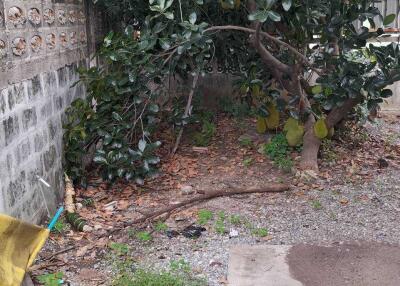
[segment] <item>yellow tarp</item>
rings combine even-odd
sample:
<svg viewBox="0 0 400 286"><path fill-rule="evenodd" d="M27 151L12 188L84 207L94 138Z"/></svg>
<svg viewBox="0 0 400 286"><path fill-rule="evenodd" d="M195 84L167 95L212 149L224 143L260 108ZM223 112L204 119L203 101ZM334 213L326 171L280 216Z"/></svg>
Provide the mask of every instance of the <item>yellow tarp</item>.
<svg viewBox="0 0 400 286"><path fill-rule="evenodd" d="M30 224L21 221L5 215L0 215L0 286L17 286L21 284L27 270L31 266L40 250L43 246L49 235L49 230Z"/></svg>

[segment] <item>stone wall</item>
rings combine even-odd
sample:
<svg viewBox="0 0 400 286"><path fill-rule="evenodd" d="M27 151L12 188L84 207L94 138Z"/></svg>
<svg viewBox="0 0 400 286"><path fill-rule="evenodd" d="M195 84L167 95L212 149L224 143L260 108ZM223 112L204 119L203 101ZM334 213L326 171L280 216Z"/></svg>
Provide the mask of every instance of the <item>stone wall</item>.
<svg viewBox="0 0 400 286"><path fill-rule="evenodd" d="M39 222L47 213L41 190L52 213L62 198L63 185L62 154L62 119L65 108L76 98L85 96L85 88L81 85L71 86L78 78L76 69L80 66L87 66L91 35L87 36L87 31L92 30L87 26L90 21L87 17L87 3L77 0L0 0L0 212L14 216L30 222ZM40 182L37 177L41 177L50 184L50 189Z"/></svg>

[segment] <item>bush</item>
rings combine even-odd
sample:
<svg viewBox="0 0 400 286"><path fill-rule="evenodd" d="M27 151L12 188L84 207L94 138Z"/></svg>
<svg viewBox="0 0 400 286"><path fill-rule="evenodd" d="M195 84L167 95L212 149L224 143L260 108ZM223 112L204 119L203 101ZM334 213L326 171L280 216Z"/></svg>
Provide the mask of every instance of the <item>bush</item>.
<svg viewBox="0 0 400 286"><path fill-rule="evenodd" d="M137 73L133 74L133 70L141 68L142 55L135 53L137 44L129 37L110 35L105 39L105 43L99 52L101 57L107 60L106 68L92 68L88 70L80 70L80 80L87 88L87 98L73 101L71 108L67 109L64 127L65 160L67 173L76 181L84 181L85 175L83 160L89 149L95 148L95 155L93 160L105 180L112 181L119 179L134 180L138 183L142 183L145 176L154 174L156 170L154 166L158 164L160 160L154 153L155 149L160 146L160 142L151 140L151 133L159 121L156 117L160 107L154 102L158 95L158 89L149 89L149 83L160 82L160 76L156 69L150 69L151 64L146 62L146 66L150 71L145 74Z"/></svg>
<svg viewBox="0 0 400 286"><path fill-rule="evenodd" d="M262 146L263 150L262 151L267 155L268 155L271 160L273 160L275 165L279 168L287 172L290 172L293 166L293 162L289 156L290 148L286 138L284 134L278 134L273 137L270 142Z"/></svg>

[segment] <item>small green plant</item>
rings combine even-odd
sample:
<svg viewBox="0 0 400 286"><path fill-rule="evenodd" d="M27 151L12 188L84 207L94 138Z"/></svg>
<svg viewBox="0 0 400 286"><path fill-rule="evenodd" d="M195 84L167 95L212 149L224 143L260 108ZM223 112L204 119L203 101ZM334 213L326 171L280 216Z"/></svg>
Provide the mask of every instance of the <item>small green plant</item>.
<svg viewBox="0 0 400 286"><path fill-rule="evenodd" d="M203 225L207 224L213 217L213 213L209 210L203 209L198 211L198 224Z"/></svg>
<svg viewBox="0 0 400 286"><path fill-rule="evenodd" d="M321 202L318 200L313 200L311 204L314 209L317 210L321 210L323 208Z"/></svg>
<svg viewBox="0 0 400 286"><path fill-rule="evenodd" d="M94 206L94 200L91 198L87 198L82 200L82 204L83 206L90 207Z"/></svg>
<svg viewBox="0 0 400 286"><path fill-rule="evenodd" d="M184 274L176 274L169 272L163 272L159 273L151 271L143 270L139 269L134 274L126 275L120 275L118 279L113 282L113 286L205 286L207 285L206 281L198 278L190 277Z"/></svg>
<svg viewBox="0 0 400 286"><path fill-rule="evenodd" d="M109 247L115 254L120 256L125 255L127 255L129 251L129 246L127 244L111 242L109 245Z"/></svg>
<svg viewBox="0 0 400 286"><path fill-rule="evenodd" d="M236 226L241 224L242 223L242 219L240 215L236 215L234 214L230 216L229 220L231 224L236 225Z"/></svg>
<svg viewBox="0 0 400 286"><path fill-rule="evenodd" d="M285 157L288 155L289 151L289 146L286 138L284 134L281 133L276 135L272 138L270 142L264 145L264 153L267 155L273 160L280 157Z"/></svg>
<svg viewBox="0 0 400 286"><path fill-rule="evenodd" d="M38 282L44 285L45 286L58 286L60 285L64 275L63 272L55 272L57 273L44 274L37 277Z"/></svg>
<svg viewBox="0 0 400 286"><path fill-rule="evenodd" d="M226 216L224 212L222 211L221 210L218 214L218 218L216 222L215 223L215 231L219 234L224 234L226 231L225 222Z"/></svg>
<svg viewBox="0 0 400 286"><path fill-rule="evenodd" d="M168 226L164 223L160 221L158 222L157 222L155 226L155 230L158 232L166 232L164 231L168 230Z"/></svg>
<svg viewBox="0 0 400 286"><path fill-rule="evenodd" d="M251 158L247 158L243 160L243 164L245 167L249 167L253 162L253 159Z"/></svg>
<svg viewBox="0 0 400 286"><path fill-rule="evenodd" d="M244 147L252 147L253 145L253 143L251 139L252 138L246 137L241 136L243 137L239 138L239 144Z"/></svg>
<svg viewBox="0 0 400 286"><path fill-rule="evenodd" d="M54 228L52 230L53 234L54 233L62 234L65 231L66 227L66 225L63 219L59 219L54 226Z"/></svg>
<svg viewBox="0 0 400 286"><path fill-rule="evenodd" d="M150 233L145 231L141 231L143 232L139 232L136 234L136 238L141 241L144 242L148 242L152 240L152 237Z"/></svg>
<svg viewBox="0 0 400 286"><path fill-rule="evenodd" d="M171 271L177 272L181 272L190 273L191 271L191 269L190 264L183 259L179 259L181 260L175 260L171 261L170 266Z"/></svg>
<svg viewBox="0 0 400 286"><path fill-rule="evenodd" d="M261 146L260 151L266 155L268 155L271 160L273 160L275 165L279 168L287 172L291 171L293 167L293 162L289 155L290 151L290 147L284 134L280 134L276 135L272 138L270 142Z"/></svg>
<svg viewBox="0 0 400 286"><path fill-rule="evenodd" d="M292 170L293 166L293 162L291 158L289 157L285 157L283 158L276 158L274 162L277 167L286 172L290 172Z"/></svg>
<svg viewBox="0 0 400 286"><path fill-rule="evenodd" d="M268 230L265 228L256 228L252 230L253 235L260 237L266 237L268 234Z"/></svg>
<svg viewBox="0 0 400 286"><path fill-rule="evenodd" d="M215 134L216 132L216 128L215 124L207 120L203 120L201 132L196 132L193 136L194 142L196 146L207 146L209 145L211 140Z"/></svg>

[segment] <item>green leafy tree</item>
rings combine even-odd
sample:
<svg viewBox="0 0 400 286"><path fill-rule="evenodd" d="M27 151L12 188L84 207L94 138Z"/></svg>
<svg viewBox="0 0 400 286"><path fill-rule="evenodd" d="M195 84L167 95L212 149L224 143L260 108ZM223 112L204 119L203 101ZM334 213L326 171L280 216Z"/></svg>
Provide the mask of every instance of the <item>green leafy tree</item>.
<svg viewBox="0 0 400 286"><path fill-rule="evenodd" d="M159 162L154 158L149 161L139 146L151 143L151 126L158 124L157 120L149 120L146 116L153 116L158 109L154 105L169 78L179 75L194 89L198 78L211 66L229 67L227 71L242 77L239 91L252 97L252 101L258 108L258 129L263 131L283 127L289 143L293 146L303 144L301 165L303 169L318 170L317 157L322 140L333 132L335 126L357 108L374 109L393 93L386 87L400 79L400 61L398 44L376 45L369 43L384 33L384 26L378 27L375 20L382 18L383 25L388 25L397 17L393 14L383 18L379 10L373 6L373 0L189 0L151 0L147 1L129 0L98 0L97 4L108 12L109 22L114 25L115 33L110 33L105 39L100 55L106 63L102 69L90 70L83 74L82 80L88 84L91 97L80 104L85 107L71 120L66 132L73 147L68 148L78 152L70 158L79 163L81 154L77 151L100 138L104 145L98 151L95 161L102 166L109 179L120 177L142 179L150 170L151 162ZM184 112L175 124L185 125L192 107L189 99ZM98 103L93 113L92 99ZM74 106L72 114L83 107Z"/></svg>

